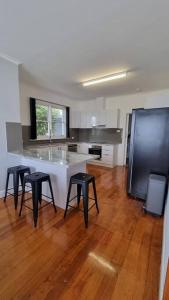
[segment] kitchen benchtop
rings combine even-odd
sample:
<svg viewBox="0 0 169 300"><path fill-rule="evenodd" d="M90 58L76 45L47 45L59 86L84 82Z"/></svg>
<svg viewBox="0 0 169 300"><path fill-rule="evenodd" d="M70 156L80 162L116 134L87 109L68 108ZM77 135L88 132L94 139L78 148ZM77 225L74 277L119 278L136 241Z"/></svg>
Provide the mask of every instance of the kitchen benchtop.
<svg viewBox="0 0 169 300"><path fill-rule="evenodd" d="M65 143L69 145L70 144L82 144L97 145L112 145L110 146L114 145L118 145L118 143L108 143L104 142L106 143L102 142L72 142L74 141L71 142Z"/></svg>
<svg viewBox="0 0 169 300"><path fill-rule="evenodd" d="M19 156L31 159L38 160L47 161L51 163L68 167L72 165L76 165L76 164L85 162L91 160L96 159L100 156L94 155L80 154L78 153L70 152L63 150L57 150L53 147L46 147L41 147L23 149L22 151L13 151L8 153L10 153Z"/></svg>
<svg viewBox="0 0 169 300"><path fill-rule="evenodd" d="M74 144L81 144L96 145L109 145L113 146L114 144L114 146L120 144L118 143L108 143L104 142L106 143L100 142L77 142L72 140L72 141L63 143L59 142L59 143L54 142L41 144L37 144L25 145L25 149L34 148L49 147L62 146L62 145L64 146Z"/></svg>

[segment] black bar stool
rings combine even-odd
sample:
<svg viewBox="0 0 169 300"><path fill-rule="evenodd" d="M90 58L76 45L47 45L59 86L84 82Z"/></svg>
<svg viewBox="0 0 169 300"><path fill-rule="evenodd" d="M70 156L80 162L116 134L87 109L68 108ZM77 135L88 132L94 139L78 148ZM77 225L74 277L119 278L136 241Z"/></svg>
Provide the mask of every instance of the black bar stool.
<svg viewBox="0 0 169 300"><path fill-rule="evenodd" d="M78 173L74 175L70 177L70 179L67 197L66 210L65 208L64 219L66 216L68 207L74 208L76 207L71 206L69 203L76 198L77 198L77 203L79 208L79 206L81 195L81 188L82 190L84 215L84 219L86 228L88 227L88 212L95 204L96 206L97 211L99 214L99 210L98 206L96 189L95 182L95 177L91 175L84 173ZM77 195L71 199L70 198L72 184L77 184ZM89 186L89 185L91 182L93 186L94 198L95 199L88 197ZM89 198L95 201L95 202L89 209L88 207Z"/></svg>
<svg viewBox="0 0 169 300"><path fill-rule="evenodd" d="M56 212L56 208L54 200L53 192L50 178L49 174L44 173L40 172L36 172L34 173L33 173L24 177L23 184L23 189L21 201L21 205L19 215L20 217L21 215L23 205L28 208L32 210L33 210L34 225L35 227L37 226L38 214L38 201L41 205L42 198L42 195L53 200L39 208L42 208L48 205L52 202L54 207L54 211ZM49 197L45 195L42 194L42 183L44 182L48 182L49 184L50 191L51 195L51 197ZM25 194L25 189L26 183L30 183L32 188L32 197L25 200L24 198ZM24 204L24 202L32 198L33 205L33 209L32 209L28 206Z"/></svg>
<svg viewBox="0 0 169 300"><path fill-rule="evenodd" d="M5 190L4 202L6 202L7 195L11 195L14 196L14 201L15 209L17 209L18 201L18 197L19 183L19 177L21 181L21 185L23 189L23 182L25 174L30 174L30 168L26 166L22 165L18 165L18 166L11 167L7 169L6 187ZM10 175L13 175L13 188L8 189L9 179ZM13 193L9 193L8 191L13 189L14 192Z"/></svg>

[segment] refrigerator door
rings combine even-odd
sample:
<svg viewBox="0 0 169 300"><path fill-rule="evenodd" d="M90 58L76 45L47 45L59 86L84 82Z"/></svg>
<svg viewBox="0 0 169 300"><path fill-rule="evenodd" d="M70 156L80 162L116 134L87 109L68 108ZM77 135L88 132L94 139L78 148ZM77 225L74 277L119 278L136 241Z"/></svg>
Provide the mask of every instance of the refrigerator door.
<svg viewBox="0 0 169 300"><path fill-rule="evenodd" d="M132 123L131 138L129 159L128 182L128 193L135 197L146 199L149 174L154 173L164 175L168 175L169 167L169 108L161 108L159 109L145 109L134 110L132 116Z"/></svg>

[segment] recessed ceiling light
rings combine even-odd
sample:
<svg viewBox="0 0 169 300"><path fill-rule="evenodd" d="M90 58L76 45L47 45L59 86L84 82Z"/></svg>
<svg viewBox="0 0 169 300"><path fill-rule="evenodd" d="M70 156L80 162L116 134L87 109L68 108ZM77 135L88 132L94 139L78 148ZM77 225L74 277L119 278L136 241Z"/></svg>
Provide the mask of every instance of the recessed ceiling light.
<svg viewBox="0 0 169 300"><path fill-rule="evenodd" d="M81 84L85 87L88 86L102 83L113 80L124 78L126 78L127 74L127 72L123 72L121 73L112 74L107 76L106 76L91 80L84 82Z"/></svg>

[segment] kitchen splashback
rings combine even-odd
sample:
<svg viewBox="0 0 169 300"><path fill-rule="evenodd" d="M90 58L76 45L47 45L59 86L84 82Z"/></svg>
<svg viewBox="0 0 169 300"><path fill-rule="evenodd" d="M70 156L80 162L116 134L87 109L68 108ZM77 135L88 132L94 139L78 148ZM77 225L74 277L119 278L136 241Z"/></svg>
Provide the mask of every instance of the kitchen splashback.
<svg viewBox="0 0 169 300"><path fill-rule="evenodd" d="M76 142L86 142L101 143L120 144L122 141L122 129L110 128L97 128L81 129L77 128L79 129L70 129L70 137L69 139L59 140L55 140L55 142L69 142L67 141ZM36 141L38 140L31 141L30 138L30 126L22 126L22 133L23 141L24 145L33 144L43 144L49 142L49 141L42 140L44 141Z"/></svg>
<svg viewBox="0 0 169 300"><path fill-rule="evenodd" d="M94 128L90 129L78 129L78 141L81 142L86 142L103 143L107 143L118 144L122 142L122 129L114 129L108 128L110 129L98 128Z"/></svg>
<svg viewBox="0 0 169 300"><path fill-rule="evenodd" d="M22 150L23 146L22 135L22 127L21 123L11 122L6 122L6 129L7 147L7 151L9 151Z"/></svg>

